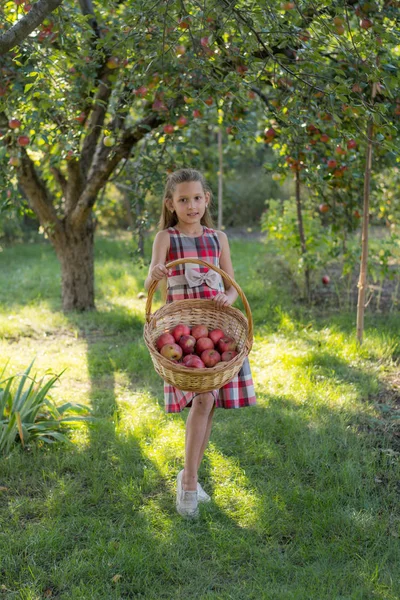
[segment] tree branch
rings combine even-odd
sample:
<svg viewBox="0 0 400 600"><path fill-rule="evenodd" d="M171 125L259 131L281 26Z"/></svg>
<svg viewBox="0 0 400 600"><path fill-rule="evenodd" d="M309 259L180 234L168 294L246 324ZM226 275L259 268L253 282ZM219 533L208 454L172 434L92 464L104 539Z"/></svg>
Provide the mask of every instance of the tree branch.
<svg viewBox="0 0 400 600"><path fill-rule="evenodd" d="M23 147L21 150L21 162L17 171L18 181L26 196L30 206L37 216L41 224L48 236L52 241L57 249L57 238L62 232L62 224L58 217L54 206L49 196L46 188L43 182L39 177L34 167L34 164Z"/></svg>
<svg viewBox="0 0 400 600"><path fill-rule="evenodd" d="M125 132L121 141L112 151L111 157L109 159L110 149L101 144L98 145L96 153L89 176L87 184L78 202L71 215L71 221L74 226L83 225L86 221L95 202L98 192L107 182L110 176L121 160L129 157L133 146L135 145L151 131L155 129L165 121L164 116L157 113L152 112L133 127Z"/></svg>
<svg viewBox="0 0 400 600"><path fill-rule="evenodd" d="M9 29L9 30L0 36L0 55L3 55L15 46L20 44L25 38L41 24L48 14L49 14L59 6L63 0L40 0L34 4L29 12Z"/></svg>
<svg viewBox="0 0 400 600"><path fill-rule="evenodd" d="M84 180L82 176L80 161L75 158L69 160L67 165L68 175L68 185L66 190L65 199L65 213L67 216L72 212L75 207L84 188Z"/></svg>
<svg viewBox="0 0 400 600"><path fill-rule="evenodd" d="M60 186L64 195L66 194L67 188L67 181L65 177L58 168L55 167L51 167L50 170L57 182Z"/></svg>
<svg viewBox="0 0 400 600"><path fill-rule="evenodd" d="M112 87L109 83L108 79L111 71L106 65L103 65L100 75L100 81L97 93L92 103L93 108L90 117L88 128L88 133L83 143L81 158L82 175L86 178L93 160L97 143L101 133L108 104L112 91Z"/></svg>

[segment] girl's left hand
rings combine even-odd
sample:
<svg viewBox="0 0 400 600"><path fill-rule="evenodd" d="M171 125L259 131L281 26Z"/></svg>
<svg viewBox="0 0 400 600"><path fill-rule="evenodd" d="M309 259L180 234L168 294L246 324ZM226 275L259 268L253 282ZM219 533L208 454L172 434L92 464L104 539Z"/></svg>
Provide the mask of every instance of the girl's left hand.
<svg viewBox="0 0 400 600"><path fill-rule="evenodd" d="M224 306L229 306L231 303L228 297L225 293L218 293L217 295L212 298L217 304L219 307Z"/></svg>

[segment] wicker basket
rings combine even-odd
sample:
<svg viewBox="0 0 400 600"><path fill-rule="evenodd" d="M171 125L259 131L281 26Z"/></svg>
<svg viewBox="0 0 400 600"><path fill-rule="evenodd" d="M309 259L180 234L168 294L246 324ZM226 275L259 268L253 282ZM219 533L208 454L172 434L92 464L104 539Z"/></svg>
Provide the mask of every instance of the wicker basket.
<svg viewBox="0 0 400 600"><path fill-rule="evenodd" d="M218 307L214 300L204 299L192 299L180 300L165 304L152 315L151 311L153 298L158 282L154 280L150 285L146 306L146 321L144 329L144 339L150 353L156 372L168 383L181 390L190 391L206 392L220 388L230 381L240 370L244 360L250 351L253 343L253 323L250 309L247 299L238 284L223 270L202 260L189 258L176 260L166 264L167 269L187 262L202 265L219 273L223 279L236 289L242 301L247 315L247 319L241 311L230 306ZM197 324L204 324L210 329L221 328L226 335L236 340L238 355L228 362L220 362L215 367L201 369L189 368L180 363L175 363L162 356L157 349L156 340L163 333L172 329L179 323L186 324L191 327Z"/></svg>

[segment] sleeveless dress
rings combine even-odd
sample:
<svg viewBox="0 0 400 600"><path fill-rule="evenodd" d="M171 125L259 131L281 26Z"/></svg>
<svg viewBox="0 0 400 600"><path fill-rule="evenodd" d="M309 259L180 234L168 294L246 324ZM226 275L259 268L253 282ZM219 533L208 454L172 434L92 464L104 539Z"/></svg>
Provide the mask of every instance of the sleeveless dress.
<svg viewBox="0 0 400 600"><path fill-rule="evenodd" d="M211 298L224 291L223 281L219 274L200 265L187 263L171 269L167 279L167 303L184 299ZM170 239L170 247L166 257L167 263L182 258L198 258L219 266L221 251L217 231L203 226L203 232L201 236L195 237L186 236L173 227L168 228ZM248 358L246 357L242 367L237 376L218 390L213 391L216 407L228 409L245 407L256 404L256 398ZM164 381L164 392L165 410L169 413L181 412L185 408L190 406L197 392L179 390Z"/></svg>

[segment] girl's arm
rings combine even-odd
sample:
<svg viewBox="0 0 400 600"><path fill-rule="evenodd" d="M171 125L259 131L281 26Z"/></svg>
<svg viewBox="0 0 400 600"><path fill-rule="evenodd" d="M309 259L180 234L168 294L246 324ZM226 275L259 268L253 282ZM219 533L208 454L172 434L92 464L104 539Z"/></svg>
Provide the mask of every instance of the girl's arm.
<svg viewBox="0 0 400 600"><path fill-rule="evenodd" d="M167 277L168 271L165 266L166 258L169 248L169 234L167 230L162 230L157 233L153 243L152 258L151 263L149 268L149 272L144 284L145 289L148 290L153 279L159 281Z"/></svg>
<svg viewBox="0 0 400 600"><path fill-rule="evenodd" d="M224 271L234 279L234 272L230 255L230 249L228 239L225 233L221 231L217 232L221 247L220 266ZM212 299L221 305L230 305L234 303L238 296L236 289L228 284L224 280L225 289L225 293L220 293Z"/></svg>

